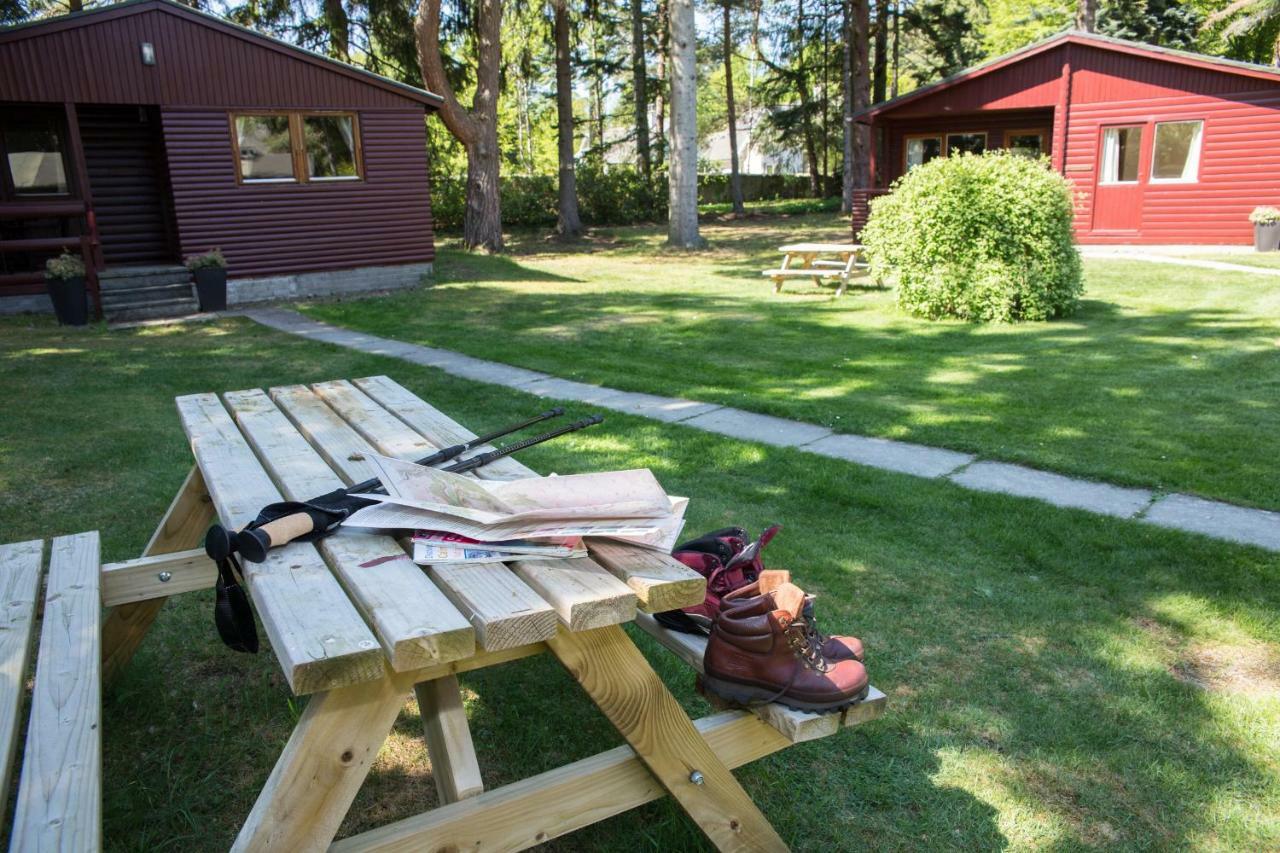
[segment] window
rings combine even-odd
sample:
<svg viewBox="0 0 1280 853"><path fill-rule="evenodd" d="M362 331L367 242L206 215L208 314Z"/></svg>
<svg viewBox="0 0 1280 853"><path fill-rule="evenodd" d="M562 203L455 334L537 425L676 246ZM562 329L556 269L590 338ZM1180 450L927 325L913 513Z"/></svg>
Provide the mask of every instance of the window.
<svg viewBox="0 0 1280 853"><path fill-rule="evenodd" d="M1114 127L1104 129L1103 152L1102 183L1137 183L1139 178L1139 167L1142 133L1142 127Z"/></svg>
<svg viewBox="0 0 1280 853"><path fill-rule="evenodd" d="M15 196L64 195L69 194L61 120L53 112L15 110L7 116L1 133L8 184Z"/></svg>
<svg viewBox="0 0 1280 853"><path fill-rule="evenodd" d="M1036 159L1045 154L1043 145L1044 135L1042 131L1009 131L1006 136L1006 147L1013 155Z"/></svg>
<svg viewBox="0 0 1280 853"><path fill-rule="evenodd" d="M1203 121L1157 122L1155 130L1151 177L1152 181L1193 182L1197 179Z"/></svg>
<svg viewBox="0 0 1280 853"><path fill-rule="evenodd" d="M925 137L910 137L906 138L905 159L905 166L907 171L942 155L942 138L938 136L927 136Z"/></svg>
<svg viewBox="0 0 1280 853"><path fill-rule="evenodd" d="M244 183L285 182L312 182L357 180L361 177L358 121L355 115L347 113L256 113L233 115L238 177Z"/></svg>
<svg viewBox="0 0 1280 853"><path fill-rule="evenodd" d="M348 115L315 115L303 117L304 137L308 177L313 180L328 180L358 177L356 166L356 152L353 117Z"/></svg>
<svg viewBox="0 0 1280 853"><path fill-rule="evenodd" d="M987 137L985 133L954 133L947 136L948 155L957 155L962 153L981 154L985 151Z"/></svg>

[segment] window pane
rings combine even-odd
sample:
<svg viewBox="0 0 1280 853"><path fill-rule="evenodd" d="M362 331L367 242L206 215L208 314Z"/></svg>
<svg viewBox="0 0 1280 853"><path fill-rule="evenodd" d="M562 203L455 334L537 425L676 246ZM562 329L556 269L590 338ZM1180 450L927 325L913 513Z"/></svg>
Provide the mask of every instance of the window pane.
<svg viewBox="0 0 1280 853"><path fill-rule="evenodd" d="M962 153L981 154L985 150L986 140L986 134L976 133L978 134L949 134L948 139L948 149L950 155L957 155Z"/></svg>
<svg viewBox="0 0 1280 853"><path fill-rule="evenodd" d="M1156 125L1152 175L1153 179L1178 180L1195 180L1199 156L1199 144L1202 127L1202 121L1161 123Z"/></svg>
<svg viewBox="0 0 1280 853"><path fill-rule="evenodd" d="M314 179L352 178L358 176L356 165L353 121L350 116L308 116L303 119L306 152L309 174Z"/></svg>
<svg viewBox="0 0 1280 853"><path fill-rule="evenodd" d="M938 157L941 153L941 139L937 137L907 139L907 170L913 168Z"/></svg>
<svg viewBox="0 0 1280 853"><path fill-rule="evenodd" d="M1008 138L1007 147L1015 156L1022 156L1034 159L1039 157L1043 154L1042 139L1041 134L1013 134Z"/></svg>
<svg viewBox="0 0 1280 853"><path fill-rule="evenodd" d="M288 115L251 115L236 117L237 137L242 179L246 181L294 179Z"/></svg>
<svg viewBox="0 0 1280 853"><path fill-rule="evenodd" d="M1139 163L1142 131L1142 127L1129 127L1127 128L1109 128L1105 130L1104 141L1104 158L1103 181L1110 183L1138 182Z"/></svg>
<svg viewBox="0 0 1280 853"><path fill-rule="evenodd" d="M8 165L15 192L22 195L53 194L67 194L68 186L62 151L63 147L58 123L50 116L32 116L21 121L21 125L6 127L4 134Z"/></svg>

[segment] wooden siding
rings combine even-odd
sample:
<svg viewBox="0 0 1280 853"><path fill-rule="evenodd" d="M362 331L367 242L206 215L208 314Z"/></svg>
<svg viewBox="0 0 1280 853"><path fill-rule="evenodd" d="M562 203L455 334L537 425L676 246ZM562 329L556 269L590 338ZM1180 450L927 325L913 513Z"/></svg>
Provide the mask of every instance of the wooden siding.
<svg viewBox="0 0 1280 853"><path fill-rule="evenodd" d="M158 4L92 13L73 27L52 22L46 27L0 34L0 101L20 101L260 108L359 108L372 109L423 108L421 102L363 77L297 54L264 38L256 42L235 30L196 13ZM146 41L154 45L157 65L143 66L139 46Z"/></svg>
<svg viewBox="0 0 1280 853"><path fill-rule="evenodd" d="M905 104L886 113L883 118L926 117L948 113L964 113L986 110L1020 109L1054 107L1058 95L1064 48L1058 47L1011 65L999 72L984 75Z"/></svg>
<svg viewBox="0 0 1280 853"><path fill-rule="evenodd" d="M1065 172L1077 190L1077 236L1084 242L1205 243L1251 243L1252 227L1246 217L1256 205L1280 203L1280 103L1280 88L1229 99L1185 96L1129 102L1074 103L1071 111ZM1148 174L1143 174L1139 234L1135 236L1091 234L1094 197L1103 126L1128 123L1145 125L1143 148L1151 148L1153 122L1174 120L1204 120L1198 181L1191 183L1150 183Z"/></svg>
<svg viewBox="0 0 1280 853"><path fill-rule="evenodd" d="M428 182L424 117L420 106L408 110L359 112L366 179L352 182L237 184L228 111L168 109L162 111L179 239L184 254L220 247L227 256L230 276L244 277L432 261L434 250Z"/></svg>

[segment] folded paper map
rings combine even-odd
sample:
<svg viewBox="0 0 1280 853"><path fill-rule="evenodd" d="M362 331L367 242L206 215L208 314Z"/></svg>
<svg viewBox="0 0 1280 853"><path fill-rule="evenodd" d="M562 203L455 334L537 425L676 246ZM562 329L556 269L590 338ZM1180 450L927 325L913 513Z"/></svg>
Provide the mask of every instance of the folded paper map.
<svg viewBox="0 0 1280 853"><path fill-rule="evenodd" d="M368 455L388 493L360 495L377 503L359 510L342 523L347 526L382 529L430 530L475 540L478 550L501 551L493 543L503 540L560 539L588 536L615 538L663 551L671 549L682 528L687 499L669 497L648 469L495 481L480 480L384 456Z"/></svg>

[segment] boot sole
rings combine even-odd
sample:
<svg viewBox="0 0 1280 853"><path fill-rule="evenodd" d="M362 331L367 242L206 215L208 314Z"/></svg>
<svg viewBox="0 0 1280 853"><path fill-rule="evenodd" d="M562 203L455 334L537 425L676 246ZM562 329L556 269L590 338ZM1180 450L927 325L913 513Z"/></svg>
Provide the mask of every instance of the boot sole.
<svg viewBox="0 0 1280 853"><path fill-rule="evenodd" d="M746 706L756 706L769 703L776 703L795 710L819 713L826 713L844 710L863 701L868 694L869 685L865 687L855 696L830 702L811 702L784 695L775 699L773 691L747 684L727 681L704 675L700 680L701 687L707 692L731 703Z"/></svg>

